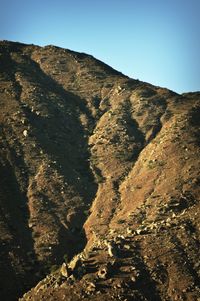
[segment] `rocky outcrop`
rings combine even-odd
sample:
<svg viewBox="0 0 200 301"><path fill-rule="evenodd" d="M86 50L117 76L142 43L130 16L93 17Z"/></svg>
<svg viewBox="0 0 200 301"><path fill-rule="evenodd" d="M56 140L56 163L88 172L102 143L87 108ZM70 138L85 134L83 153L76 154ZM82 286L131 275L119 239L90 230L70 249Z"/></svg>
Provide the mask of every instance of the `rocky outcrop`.
<svg viewBox="0 0 200 301"><path fill-rule="evenodd" d="M1 102L0 119L1 151L0 162L0 240L0 294L2 300L16 300L31 288L21 300L108 300L188 300L198 300L199 294L199 191L199 125L200 102L199 93L190 93L179 95L171 91L129 78L101 62L88 55L52 46L41 47L4 41L0 43L0 96Z"/></svg>

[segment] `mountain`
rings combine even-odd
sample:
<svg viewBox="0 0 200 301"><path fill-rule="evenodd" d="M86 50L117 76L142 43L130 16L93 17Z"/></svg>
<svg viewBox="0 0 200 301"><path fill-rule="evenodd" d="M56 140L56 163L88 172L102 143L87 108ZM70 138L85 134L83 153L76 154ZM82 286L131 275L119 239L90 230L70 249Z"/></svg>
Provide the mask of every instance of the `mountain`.
<svg viewBox="0 0 200 301"><path fill-rule="evenodd" d="M6 41L0 41L0 174L0 300L7 300L75 300L182 301L200 301L200 290L199 286L200 270L199 252L200 248L200 213L199 135L200 121L200 92L179 95L169 90L129 78L89 55L53 46L42 47Z"/></svg>

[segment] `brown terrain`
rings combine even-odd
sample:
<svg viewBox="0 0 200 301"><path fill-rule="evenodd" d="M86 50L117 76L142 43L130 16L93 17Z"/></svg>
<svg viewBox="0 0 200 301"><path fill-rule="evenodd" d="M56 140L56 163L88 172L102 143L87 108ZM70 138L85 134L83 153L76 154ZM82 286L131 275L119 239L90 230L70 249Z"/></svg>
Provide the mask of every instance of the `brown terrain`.
<svg viewBox="0 0 200 301"><path fill-rule="evenodd" d="M0 301L22 300L48 301L59 300L76 301L81 300L110 301L114 300L131 301L200 301L200 296L200 175L199 171L200 155L199 151L200 139L200 92L179 95L169 90L136 80L127 77L91 56L52 46L41 47L5 41L0 41L0 48L0 241Z"/></svg>

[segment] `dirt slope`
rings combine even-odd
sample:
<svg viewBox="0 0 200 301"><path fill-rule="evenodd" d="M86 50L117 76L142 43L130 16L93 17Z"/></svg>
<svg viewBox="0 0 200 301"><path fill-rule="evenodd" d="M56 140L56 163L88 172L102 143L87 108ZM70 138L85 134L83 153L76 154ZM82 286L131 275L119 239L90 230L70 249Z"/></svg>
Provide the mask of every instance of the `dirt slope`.
<svg viewBox="0 0 200 301"><path fill-rule="evenodd" d="M199 281L200 274L199 211L199 163L200 93L190 93L179 95L171 91L129 78L88 55L52 46L42 47L2 41L0 47L0 133L1 137L0 160L0 299L5 300L16 300L33 287L21 300L102 300L195 301L200 298Z"/></svg>

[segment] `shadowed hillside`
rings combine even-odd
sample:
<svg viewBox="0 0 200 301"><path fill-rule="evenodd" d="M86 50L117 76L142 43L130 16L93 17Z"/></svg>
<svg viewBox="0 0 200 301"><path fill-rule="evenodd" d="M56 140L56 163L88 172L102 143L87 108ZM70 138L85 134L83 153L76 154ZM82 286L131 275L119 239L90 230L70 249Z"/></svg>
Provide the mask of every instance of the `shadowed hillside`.
<svg viewBox="0 0 200 301"><path fill-rule="evenodd" d="M200 300L200 282L199 199L200 185L199 164L200 92L179 95L169 90L131 79L92 57L88 55L52 46L41 47L5 41L0 41L0 48L0 198L0 296L1 300L59 300L79 300L188 301Z"/></svg>

